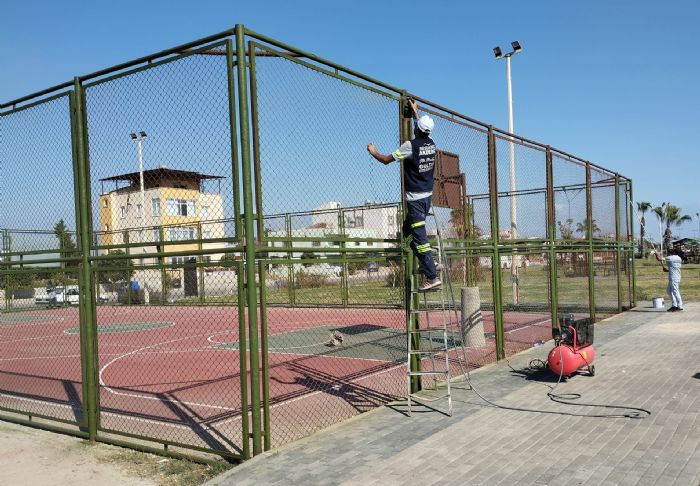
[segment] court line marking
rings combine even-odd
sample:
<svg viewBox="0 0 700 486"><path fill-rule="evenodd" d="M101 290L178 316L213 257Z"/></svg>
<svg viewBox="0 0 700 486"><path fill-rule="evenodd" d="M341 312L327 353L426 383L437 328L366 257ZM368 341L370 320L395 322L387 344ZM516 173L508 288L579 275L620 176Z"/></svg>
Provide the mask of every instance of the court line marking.
<svg viewBox="0 0 700 486"><path fill-rule="evenodd" d="M162 345L194 338L208 336L207 334L197 335L174 339L139 348L127 353L119 355L114 358L101 367L99 371L99 384L107 391L118 396L124 396L134 398L138 398L162 402L167 402L220 410L235 411L235 408L200 403L181 400L176 400L165 398L154 397L138 393L132 393L118 392L107 385L103 376L108 367L117 361L130 356L138 354L141 351L155 348ZM180 352L178 349L171 352Z"/></svg>

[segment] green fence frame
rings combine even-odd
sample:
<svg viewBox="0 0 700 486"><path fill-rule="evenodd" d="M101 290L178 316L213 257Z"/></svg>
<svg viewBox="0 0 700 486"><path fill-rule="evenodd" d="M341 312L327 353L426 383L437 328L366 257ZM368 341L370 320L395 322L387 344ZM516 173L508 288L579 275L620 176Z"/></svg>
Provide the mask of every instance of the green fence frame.
<svg viewBox="0 0 700 486"><path fill-rule="evenodd" d="M465 279L475 256L491 257L496 354L498 360L506 357L501 267L502 256L536 251L546 255L549 264L547 297L553 326L557 325L559 302L557 279L557 253L568 251L587 254L589 315L596 320L594 261L596 252L614 252L617 281L617 313L635 304L634 258L631 265L629 282L622 284L622 259L634 252L634 226L632 222L632 180L555 148L504 131L338 64L249 30L240 24L229 30L84 76L0 105L0 119L58 97L69 97L74 186L77 254L52 258L49 251L25 251L12 247L12 229L1 228L3 240L0 280L5 286L5 312L12 310L12 276L28 271L22 261L31 254L33 265L53 265L79 261L81 370L83 383L83 420L78 424L44 415L42 423L31 420L36 414L22 418L20 411L1 408L1 419L99 441L177 457L189 457L191 451L219 454L231 460L247 459L271 448L271 430L268 347L266 267L271 240L284 244L273 251L285 253L290 264L289 304L295 307L293 253L307 250L325 254L318 248L293 246L293 242L340 241L339 247L325 251L345 269L341 281L341 307L350 307L348 261L367 259L366 250L349 247L350 241L388 241L347 237L342 209L338 215L339 236L293 238L291 216L284 215L286 237L267 238L264 228L263 191L260 143L256 49L263 49L276 56L399 102L398 129L402 142L411 138L411 123L405 111L408 98L416 99L425 109L487 134L488 194L482 195L489 205L491 237L485 240L473 238L474 195L465 194L465 236L447 241L447 251L465 255ZM231 156L230 167L234 190L241 192L233 197L235 238L226 241L236 244L229 250L243 257L233 265L237 268L240 346L261 352L241 353L242 454L230 454L182 443L103 429L100 424L96 303L97 263L120 259L133 263L129 251L137 242L112 246L126 250L126 256L97 255L98 246L92 216L87 122L86 89L100 83L216 48L223 48L226 59L229 127ZM497 137L545 151L546 186L541 188L546 200L546 237L539 239L506 239L499 237ZM586 214L589 222L593 220L592 168L609 175L615 183L615 237L613 241L595 238L591 223L583 240L566 241L557 237L553 156L585 168ZM400 240L391 240L397 248L383 249L375 259L401 258L405 278L403 303L408 331L420 324L413 310L419 303L409 295L418 266ZM203 272L204 255L213 252L204 248L201 224L195 241L198 251L166 252L161 249L145 256L158 258L158 264L151 268L159 270L165 282L166 256L196 255L198 272ZM623 284L631 287L629 302L624 302ZM420 380L409 381L413 391L420 389ZM199 305L206 305L206 295L201 287ZM625 191L628 208L621 205L621 189ZM627 230L622 235L621 217L627 218ZM415 358L410 366L417 370L421 363ZM185 448L184 454L170 447ZM162 226L159 240L165 241Z"/></svg>

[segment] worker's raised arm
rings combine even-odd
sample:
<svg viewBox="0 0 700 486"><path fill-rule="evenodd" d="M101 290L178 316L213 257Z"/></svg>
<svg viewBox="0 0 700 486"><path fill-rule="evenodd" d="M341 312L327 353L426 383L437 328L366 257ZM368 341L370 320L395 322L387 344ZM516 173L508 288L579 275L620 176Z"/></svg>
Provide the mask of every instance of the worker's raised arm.
<svg viewBox="0 0 700 486"><path fill-rule="evenodd" d="M394 161L393 155L389 154L382 154L377 151L374 143L369 143L367 146L367 151L378 161L386 165Z"/></svg>

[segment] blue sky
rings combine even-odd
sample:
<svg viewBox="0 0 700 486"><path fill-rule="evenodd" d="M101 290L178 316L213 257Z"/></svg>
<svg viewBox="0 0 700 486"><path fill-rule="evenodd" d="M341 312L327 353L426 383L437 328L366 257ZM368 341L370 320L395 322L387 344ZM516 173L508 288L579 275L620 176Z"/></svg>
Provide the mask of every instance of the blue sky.
<svg viewBox="0 0 700 486"><path fill-rule="evenodd" d="M690 0L668 1L605 1L569 2L555 1L519 2L305 1L288 2L162 1L154 2L9 2L3 8L3 27L0 31L0 99L7 101L92 71L227 29L237 23L322 56L494 125L507 127L505 62L493 60L491 48L518 39L524 52L513 59L515 132L551 145L617 171L634 179L635 200L672 201L694 216L700 209L697 187L699 157L697 147L700 65L694 58L700 2ZM698 219L674 232L683 235L697 235Z"/></svg>

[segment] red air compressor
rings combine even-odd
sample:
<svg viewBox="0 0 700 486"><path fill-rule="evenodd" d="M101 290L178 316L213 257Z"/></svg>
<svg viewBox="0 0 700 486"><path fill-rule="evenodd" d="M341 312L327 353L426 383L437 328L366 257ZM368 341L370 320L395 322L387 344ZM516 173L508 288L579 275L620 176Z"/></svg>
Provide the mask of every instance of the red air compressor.
<svg viewBox="0 0 700 486"><path fill-rule="evenodd" d="M591 377L595 375L595 366L592 364L595 358L595 350L592 344L594 335L594 324L590 318L575 320L573 314L567 314L559 318L559 328L553 328L553 337L555 341L555 346L548 355L547 363L550 370L557 375L567 378L580 369L586 368Z"/></svg>

